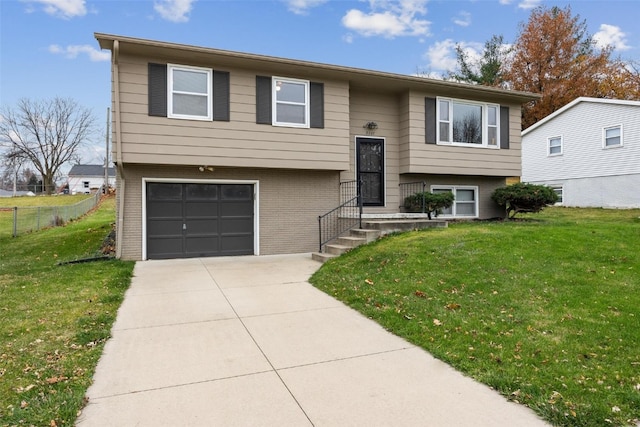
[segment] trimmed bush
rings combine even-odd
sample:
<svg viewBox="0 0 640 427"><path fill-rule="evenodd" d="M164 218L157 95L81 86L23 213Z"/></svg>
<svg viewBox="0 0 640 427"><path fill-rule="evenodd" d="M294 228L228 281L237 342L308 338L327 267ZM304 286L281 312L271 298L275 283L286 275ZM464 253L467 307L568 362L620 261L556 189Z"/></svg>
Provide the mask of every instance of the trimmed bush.
<svg viewBox="0 0 640 427"><path fill-rule="evenodd" d="M507 216L507 218L513 218L518 213L524 212L535 213L539 212L547 206L557 202L558 196L552 188L542 185L538 185L526 183L517 183L508 186L496 189L491 197L497 204L505 208Z"/></svg>
<svg viewBox="0 0 640 427"><path fill-rule="evenodd" d="M442 209L445 209L451 207L454 201L454 195L450 192L437 193L423 192L406 197L404 201L404 207L406 212L418 212L427 213L429 219L432 219L431 212L435 212L436 216L441 213Z"/></svg>

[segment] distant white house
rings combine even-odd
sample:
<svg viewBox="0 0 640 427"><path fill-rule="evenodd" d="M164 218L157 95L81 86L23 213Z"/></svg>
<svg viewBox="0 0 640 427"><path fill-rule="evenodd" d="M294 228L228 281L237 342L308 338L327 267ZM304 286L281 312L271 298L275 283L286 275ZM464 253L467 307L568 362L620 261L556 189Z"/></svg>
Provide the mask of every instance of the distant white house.
<svg viewBox="0 0 640 427"><path fill-rule="evenodd" d="M580 97L526 129L522 133L522 181L550 186L559 194L561 205L583 207L640 208L640 102Z"/></svg>
<svg viewBox="0 0 640 427"><path fill-rule="evenodd" d="M105 177L103 165L74 165L68 173L68 178L69 194L79 194L83 193L88 194L99 190L104 184ZM108 170L108 176L109 186L115 186L115 169L111 167Z"/></svg>

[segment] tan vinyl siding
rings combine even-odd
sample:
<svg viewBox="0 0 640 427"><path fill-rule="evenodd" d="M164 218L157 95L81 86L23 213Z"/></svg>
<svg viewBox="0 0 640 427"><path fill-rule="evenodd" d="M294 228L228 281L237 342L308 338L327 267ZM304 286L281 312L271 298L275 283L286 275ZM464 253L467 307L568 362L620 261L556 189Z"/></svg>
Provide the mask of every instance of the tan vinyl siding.
<svg viewBox="0 0 640 427"><path fill-rule="evenodd" d="M304 253L318 250L318 216L328 211L338 205L339 172L329 171L290 170L276 169L217 168L212 172L202 173L195 167L178 167L129 164L125 166L126 186L124 205L126 220L123 224L122 259L142 260L143 248L142 178L166 178L180 180L259 180L259 218L260 254Z"/></svg>
<svg viewBox="0 0 640 427"><path fill-rule="evenodd" d="M404 124L409 129L402 132L409 135L402 138L400 173L421 173L475 175L500 176L519 176L521 169L520 105L508 105L510 121L509 125L510 143L510 149L495 149L428 144L425 143L425 97L436 97L432 94L411 92L410 96L403 98L403 102L408 102L407 106L403 108ZM486 102L500 102L493 100L486 100Z"/></svg>
<svg viewBox="0 0 640 427"><path fill-rule="evenodd" d="M350 159L350 172L342 174L343 179L356 179L356 137L384 138L385 162L385 207L366 207L365 212L370 213L388 213L397 212L399 196L398 178L399 150L399 100L397 95L386 95L352 90L350 94L350 115L351 123L350 130L351 134ZM363 127L366 122L375 121L379 125L376 130L368 134Z"/></svg>
<svg viewBox="0 0 640 427"><path fill-rule="evenodd" d="M148 95L147 78L148 62L168 62L172 61L146 60L122 55L119 62L120 106L122 137L122 158L125 163L174 164L198 165L203 164L248 167L342 170L349 168L349 103L347 82L324 81L324 99L325 118L323 129L307 129L280 127L256 124L255 72L241 69L229 69L220 64L182 64L208 67L230 72L230 122L170 119L148 116L147 99ZM295 78L300 76L284 76Z"/></svg>

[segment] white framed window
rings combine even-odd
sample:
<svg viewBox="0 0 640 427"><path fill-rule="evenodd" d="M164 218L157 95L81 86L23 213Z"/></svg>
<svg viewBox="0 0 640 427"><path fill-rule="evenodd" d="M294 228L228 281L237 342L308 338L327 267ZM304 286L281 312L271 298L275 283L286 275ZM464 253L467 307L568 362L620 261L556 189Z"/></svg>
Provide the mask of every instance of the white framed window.
<svg viewBox="0 0 640 427"><path fill-rule="evenodd" d="M445 98L438 98L437 109L438 124L437 129L437 138L438 144L447 144L489 148L499 148L500 144L499 138L500 116L500 105Z"/></svg>
<svg viewBox="0 0 640 427"><path fill-rule="evenodd" d="M88 189L90 188L90 182L88 181L83 181L83 188Z"/></svg>
<svg viewBox="0 0 640 427"><path fill-rule="evenodd" d="M622 124L614 126L603 128L603 148L610 148L619 147L623 146L623 139Z"/></svg>
<svg viewBox="0 0 640 427"><path fill-rule="evenodd" d="M309 128L309 114L310 109L309 100L309 81L276 77L272 77L272 98L273 102L272 109L272 125L279 126Z"/></svg>
<svg viewBox="0 0 640 427"><path fill-rule="evenodd" d="M478 186L459 186L433 185L430 192L435 193L451 192L454 196L454 203L449 209L443 209L440 215L444 217L473 218L478 217Z"/></svg>
<svg viewBox="0 0 640 427"><path fill-rule="evenodd" d="M168 85L168 117L175 118L197 120L212 120L212 70L205 68L175 65L169 64L167 81Z"/></svg>
<svg viewBox="0 0 640 427"><path fill-rule="evenodd" d="M547 143L547 152L548 156L555 156L563 154L563 140L562 136L557 136L548 138Z"/></svg>
<svg viewBox="0 0 640 427"><path fill-rule="evenodd" d="M558 198L557 203L556 201L555 205L562 205L563 203L563 186L561 185L549 185L550 188L557 194Z"/></svg>

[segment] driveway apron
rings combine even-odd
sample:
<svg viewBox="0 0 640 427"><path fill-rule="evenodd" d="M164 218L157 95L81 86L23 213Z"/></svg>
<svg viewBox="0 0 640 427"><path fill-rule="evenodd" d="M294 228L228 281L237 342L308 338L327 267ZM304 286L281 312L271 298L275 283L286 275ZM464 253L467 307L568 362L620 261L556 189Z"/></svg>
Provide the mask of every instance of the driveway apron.
<svg viewBox="0 0 640 427"><path fill-rule="evenodd" d="M293 255L232 257L140 262L136 264L133 278L94 376L94 382L87 392L89 403L77 420L80 427L106 426L538 426L548 425L526 407L508 401L493 390L464 376L426 352L386 331L375 323L310 285L306 280L321 266L307 254Z"/></svg>

